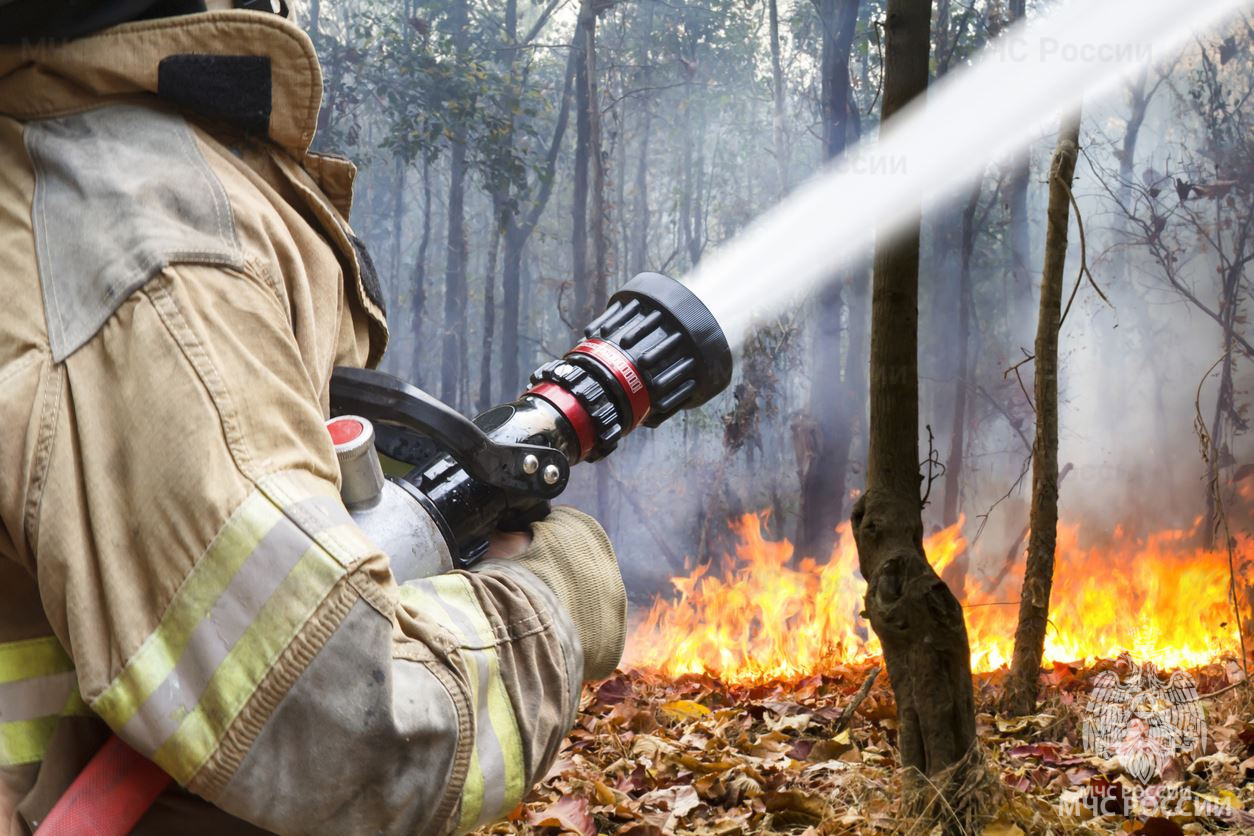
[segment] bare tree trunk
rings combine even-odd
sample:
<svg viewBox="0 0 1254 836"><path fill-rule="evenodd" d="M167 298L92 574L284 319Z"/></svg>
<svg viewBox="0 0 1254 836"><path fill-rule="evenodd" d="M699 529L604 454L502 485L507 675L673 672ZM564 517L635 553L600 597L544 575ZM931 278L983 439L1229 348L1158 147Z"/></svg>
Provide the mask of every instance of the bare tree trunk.
<svg viewBox="0 0 1254 836"><path fill-rule="evenodd" d="M645 101L642 108L643 112L639 155L636 169L632 210L634 218L630 256L630 272L634 275L644 271L648 265L649 198L648 189L648 162L652 116L651 102Z"/></svg>
<svg viewBox="0 0 1254 836"><path fill-rule="evenodd" d="M500 380L500 394L503 400L518 394L514 389L522 384L521 359L521 347L519 337L519 330L521 313L520 294L522 259L526 238L516 227L510 226L504 236L504 255L502 265L503 308L502 313L502 362Z"/></svg>
<svg viewBox="0 0 1254 836"><path fill-rule="evenodd" d="M399 280L402 273L401 257L404 220L404 198L406 187L406 163L399 155L394 158L394 167L392 187L392 225L390 261L389 270L390 278L385 292L389 302L389 310L397 310L395 302L399 294Z"/></svg>
<svg viewBox="0 0 1254 836"><path fill-rule="evenodd" d="M466 279L467 241L465 227L465 182L467 170L467 130L463 120L459 118L453 129L450 157L450 182L448 204L448 226L440 396L446 403L457 405L463 377L467 294ZM467 0L454 0L449 11L455 53L460 61L464 59L468 44L468 15Z"/></svg>
<svg viewBox="0 0 1254 836"><path fill-rule="evenodd" d="M591 240L592 260L590 276L585 268L586 304L576 325L581 327L601 312L608 301L609 250L606 231L607 215L605 188L605 157L602 146L601 111L596 39L597 23L594 0L585 0L580 19L580 25L584 33L584 110L579 114L587 123L586 163L591 169L591 190L588 211L588 231ZM608 520L610 513L610 472L604 465L596 469L597 516L602 520Z"/></svg>
<svg viewBox="0 0 1254 836"><path fill-rule="evenodd" d="M441 367L441 398L451 404L458 404L458 389L462 374L462 348L466 306L466 261L468 254L464 209L466 162L465 130L455 130L450 156L450 183L448 204L447 257L445 284L444 313Z"/></svg>
<svg viewBox="0 0 1254 836"><path fill-rule="evenodd" d="M477 412L485 411L494 404L491 375L494 356L493 350L495 333L496 299L495 289L497 264L501 236L495 222L491 228L488 258L488 265L485 275L483 313L483 347L480 359L480 373Z"/></svg>
<svg viewBox="0 0 1254 836"><path fill-rule="evenodd" d="M553 134L548 147L544 170L538 178L539 185L533 193L529 190L525 201L520 195L519 208L506 222L502 282L503 295L501 397L505 400L513 397L522 383L521 360L522 356L519 335L523 306L520 298L522 286L523 255L527 241L536 227L552 193L558 156L569 121L573 86L578 63L578 53L574 47L580 36L576 33L568 59L561 102Z"/></svg>
<svg viewBox="0 0 1254 836"><path fill-rule="evenodd" d="M833 281L820 292L811 337L811 387L806 420L814 449L802 466L797 554L825 558L833 549L836 526L844 515L851 434L852 399L856 396L847 387L848 379L842 380L841 339L844 306L842 280ZM844 152L851 136L852 87L849 72L849 57L857 22L860 0L818 0L820 22L823 30L822 77L825 159L832 159Z"/></svg>
<svg viewBox="0 0 1254 836"><path fill-rule="evenodd" d="M769 40L772 68L774 111L774 135L775 149L779 172L779 193L781 197L788 192L790 163L785 131L786 105L779 32L778 0L768 0L769 26Z"/></svg>
<svg viewBox="0 0 1254 836"><path fill-rule="evenodd" d="M1033 483L1028 550L1011 671L1004 695L1004 708L1012 714L1028 714L1035 710L1048 616L1055 558L1058 512L1058 341L1070 218L1070 195L1079 149L1079 114L1062 127L1051 167L1045 255L1040 294L1040 308L1035 345L1035 401L1037 425L1033 448Z"/></svg>
<svg viewBox="0 0 1254 836"><path fill-rule="evenodd" d="M866 611L880 642L896 701L901 763L907 770L907 814L927 815L945 823L946 829L974 831L979 793L956 792L977 760L969 647L961 606L929 565L923 550L918 437L918 313L919 223L917 216L911 229L892 241L882 240L876 250L873 275L869 442L867 490L854 507L852 520L861 571L867 582ZM929 73L931 0L887 0L883 113L885 121L926 89ZM933 803L936 791L946 803Z"/></svg>
<svg viewBox="0 0 1254 836"><path fill-rule="evenodd" d="M1233 459L1229 444L1229 425L1240 420L1235 394L1234 375L1234 348L1239 306L1237 295L1240 287L1241 269L1237 267L1225 270L1221 289L1219 310L1223 332L1223 353L1220 365L1220 380L1210 430L1210 449L1206 459L1205 495L1206 523L1202 535L1202 547L1213 550L1221 527L1219 496L1224 487L1220 481L1220 470L1232 464Z"/></svg>
<svg viewBox="0 0 1254 836"><path fill-rule="evenodd" d="M426 258L431 236L432 208L432 192L430 170L431 158L424 156L422 172L423 194L423 225L412 276L413 292L411 307L411 327L414 333L414 337L409 378L419 386L426 374L422 363L428 354L426 341L422 338L420 333L426 301L426 283L427 277Z"/></svg>
<svg viewBox="0 0 1254 836"><path fill-rule="evenodd" d="M649 202L649 156L652 128L654 102L650 96L645 95L640 98L640 127L639 154L634 175L634 192L632 202L632 215L631 234L627 250L629 274L635 275L653 266L649 264L648 245L650 215ZM649 52L650 35L653 31L655 3L647 3L647 13L641 20L642 29L639 38L638 62L641 67L641 86L646 87L650 86L652 75ZM626 177L625 166L619 177Z"/></svg>
<svg viewBox="0 0 1254 836"><path fill-rule="evenodd" d="M1009 234L1012 287L1012 298L1018 303L1025 303L1030 300L1031 278L1030 252L1031 248L1028 209L1028 192L1030 172L1030 155L1026 152L1015 162L1008 184ZM1012 23L1022 20L1026 14L1026 0L1009 0L1010 19Z"/></svg>
<svg viewBox="0 0 1254 836"><path fill-rule="evenodd" d="M591 170L591 190L588 222L592 249L592 271L587 322L600 313L608 299L609 252L606 229L607 225L606 182L605 167L606 159L602 145L601 113L596 42L596 18L594 9L591 14L591 19L585 30L587 39L584 56L586 64L585 78L587 86L586 101L588 125L588 158Z"/></svg>
<svg viewBox="0 0 1254 836"><path fill-rule="evenodd" d="M581 328L591 314L590 295L590 272L587 255L588 231L589 164L591 135L590 106L587 72L588 27L596 26L590 0L581 1L574 48L576 64L575 87L576 133L572 201L572 273L574 305L573 318L576 330Z"/></svg>
<svg viewBox="0 0 1254 836"><path fill-rule="evenodd" d="M972 191L962 215L961 254L958 295L959 316L954 340L956 344L957 362L953 395L953 416L949 454L945 468L943 522L947 527L958 522L965 451L966 414L969 392L971 388L969 350L972 307L971 266L976 232L975 217L979 201L980 190L978 184ZM946 578L957 589L962 589L963 577ZM962 575L965 575L965 559L962 559Z"/></svg>

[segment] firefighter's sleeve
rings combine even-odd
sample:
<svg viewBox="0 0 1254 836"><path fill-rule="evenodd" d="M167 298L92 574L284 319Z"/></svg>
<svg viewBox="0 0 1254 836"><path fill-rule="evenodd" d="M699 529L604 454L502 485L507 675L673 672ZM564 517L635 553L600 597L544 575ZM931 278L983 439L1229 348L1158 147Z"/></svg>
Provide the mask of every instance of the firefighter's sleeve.
<svg viewBox="0 0 1254 836"><path fill-rule="evenodd" d="M55 378L41 407L42 465L35 478L38 573L46 611L73 658L84 699L122 738L190 789L233 814L276 832L429 833L463 830L508 813L546 769L571 724L585 672L611 669L621 649L624 591L612 551L595 522L566 511L536 528L534 548L520 561L395 585L385 557L351 521L337 495L338 468L323 423L323 401L332 360L295 340L289 311L272 283L244 272L189 266L170 268L127 300L93 339L49 372ZM575 600L603 601L593 617Z"/></svg>

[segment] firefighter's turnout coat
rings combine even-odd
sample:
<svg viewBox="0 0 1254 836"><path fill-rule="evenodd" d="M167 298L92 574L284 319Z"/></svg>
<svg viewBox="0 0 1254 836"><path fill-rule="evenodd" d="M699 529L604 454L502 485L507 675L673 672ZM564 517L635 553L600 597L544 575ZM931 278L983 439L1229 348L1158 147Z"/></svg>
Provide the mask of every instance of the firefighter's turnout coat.
<svg viewBox="0 0 1254 836"><path fill-rule="evenodd" d="M296 26L274 15L235 10L133 23L67 43L30 43L0 50L0 824L20 834L34 828L112 730L177 781L142 821L138 832L433 833L462 830L508 813L550 764L576 712L581 681L610 671L621 654L625 599L613 553L599 526L573 511L560 511L535 527L533 548L520 560L398 584L384 555L348 517L338 495L339 470L324 424L332 366L376 364L388 339L377 279L347 222L354 169L347 161L310 153L323 85L312 43Z"/></svg>

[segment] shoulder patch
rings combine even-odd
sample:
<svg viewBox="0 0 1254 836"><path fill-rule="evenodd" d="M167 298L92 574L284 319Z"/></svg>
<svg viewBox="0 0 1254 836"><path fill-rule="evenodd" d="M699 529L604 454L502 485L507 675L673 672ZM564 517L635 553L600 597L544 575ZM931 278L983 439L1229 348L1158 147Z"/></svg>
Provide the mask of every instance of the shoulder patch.
<svg viewBox="0 0 1254 836"><path fill-rule="evenodd" d="M239 268L244 264L230 206L223 187L209 167L183 117L137 105L115 105L62 117L29 122L24 139L36 173L32 212L36 249L51 351L55 362L63 360L92 338L127 298L171 263L217 264Z"/></svg>

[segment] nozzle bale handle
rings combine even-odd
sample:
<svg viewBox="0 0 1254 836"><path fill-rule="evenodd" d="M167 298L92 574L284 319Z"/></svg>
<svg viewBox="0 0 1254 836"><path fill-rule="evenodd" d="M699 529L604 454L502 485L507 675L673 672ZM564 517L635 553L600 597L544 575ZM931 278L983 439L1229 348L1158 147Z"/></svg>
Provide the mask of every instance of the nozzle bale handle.
<svg viewBox="0 0 1254 836"><path fill-rule="evenodd" d="M358 414L431 437L472 476L486 484L503 489L548 499L560 495L569 479L569 463L558 450L542 445L504 442L492 439L475 423L420 389L382 372L338 366L333 372L330 387L331 400L336 414Z"/></svg>

